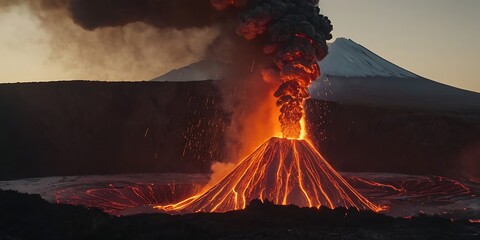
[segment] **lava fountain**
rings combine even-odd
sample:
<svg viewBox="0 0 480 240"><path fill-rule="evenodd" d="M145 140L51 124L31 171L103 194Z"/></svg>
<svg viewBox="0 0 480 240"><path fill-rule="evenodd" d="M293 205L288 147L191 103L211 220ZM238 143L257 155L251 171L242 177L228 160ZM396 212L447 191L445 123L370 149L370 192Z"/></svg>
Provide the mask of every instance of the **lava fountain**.
<svg viewBox="0 0 480 240"><path fill-rule="evenodd" d="M222 212L244 208L252 199L267 199L276 204L315 207L326 206L332 208L341 206L354 207L358 209L378 211L382 209L370 202L349 185L328 163L309 141L302 139L302 126L301 122L304 117L304 101L310 97L307 87L320 76L320 68L317 62L325 58L328 52L326 41L332 38L331 33L333 28L328 18L320 14L317 0L264 0L253 6L246 5L249 8L240 15L241 22L236 32L247 40L259 39L263 41L265 54L271 57L273 63L263 71L263 78L266 82L278 87L274 94L277 99L276 104L280 109L281 138L271 138L261 145L222 180L206 191L176 204L155 207L166 212ZM229 6L238 8L244 6L246 1L217 0L212 1L219 11Z"/></svg>

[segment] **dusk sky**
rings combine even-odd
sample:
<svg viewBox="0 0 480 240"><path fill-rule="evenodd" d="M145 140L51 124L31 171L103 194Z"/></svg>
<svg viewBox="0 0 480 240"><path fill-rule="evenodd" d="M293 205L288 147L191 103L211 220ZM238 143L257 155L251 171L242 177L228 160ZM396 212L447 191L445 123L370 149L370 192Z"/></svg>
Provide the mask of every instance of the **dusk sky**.
<svg viewBox="0 0 480 240"><path fill-rule="evenodd" d="M334 37L346 37L353 40L392 62L417 74L436 81L464 89L480 92L480 0L474 0L350 0L321 0L322 12L330 17L334 26ZM158 53L147 55L143 61L160 64L157 68L153 63L141 74L132 77L132 71L123 73L124 67L108 65L112 68L104 71L116 74L103 74L76 63L74 58L58 58L62 51L52 52L49 35L39 25L37 19L30 14L26 8L17 7L0 13L0 83L57 80L82 79L123 80L146 80L162 74L171 69L198 60L198 55L187 56L174 64L169 64L169 58Z"/></svg>

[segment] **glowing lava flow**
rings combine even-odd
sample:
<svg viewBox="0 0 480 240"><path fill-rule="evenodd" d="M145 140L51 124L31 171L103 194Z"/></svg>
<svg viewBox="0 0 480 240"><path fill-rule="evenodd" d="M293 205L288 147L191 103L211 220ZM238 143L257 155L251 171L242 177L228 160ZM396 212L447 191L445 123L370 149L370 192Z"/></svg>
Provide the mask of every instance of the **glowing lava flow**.
<svg viewBox="0 0 480 240"><path fill-rule="evenodd" d="M307 140L296 140L281 138L271 138L245 159L228 175L216 185L200 195L194 196L176 204L154 207L163 211L184 213L189 212L221 212L242 209L253 199L268 199L274 203L283 205L292 204L305 207L315 207L326 206L332 208L341 206L352 207L362 210L381 211L380 207L375 205L362 196L354 189L334 170L314 147Z"/></svg>

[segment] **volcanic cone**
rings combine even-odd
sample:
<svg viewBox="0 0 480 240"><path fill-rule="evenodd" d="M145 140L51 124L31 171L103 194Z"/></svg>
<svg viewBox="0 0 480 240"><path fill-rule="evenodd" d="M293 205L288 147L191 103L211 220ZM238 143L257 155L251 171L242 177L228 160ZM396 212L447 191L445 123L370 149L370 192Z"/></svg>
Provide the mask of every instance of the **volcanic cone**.
<svg viewBox="0 0 480 240"><path fill-rule="evenodd" d="M205 192L176 204L155 207L165 211L190 212L223 212L245 208L252 199L267 199L276 204L286 205L291 204L303 207L315 207L326 206L330 208L341 207L354 207L361 210L371 210L378 211L382 210L362 196L345 181L328 163L314 147L306 140L297 140L282 138L271 138L254 151L251 155L246 158L229 174L217 184Z"/></svg>

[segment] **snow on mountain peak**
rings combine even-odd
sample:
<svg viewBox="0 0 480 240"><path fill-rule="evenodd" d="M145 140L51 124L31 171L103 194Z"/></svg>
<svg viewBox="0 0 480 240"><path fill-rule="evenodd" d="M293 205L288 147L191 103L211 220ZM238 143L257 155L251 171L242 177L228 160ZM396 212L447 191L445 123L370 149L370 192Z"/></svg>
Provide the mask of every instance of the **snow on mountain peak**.
<svg viewBox="0 0 480 240"><path fill-rule="evenodd" d="M360 45L349 39L339 38L330 44L329 55L320 63L322 74L321 78L313 82L309 89L312 98L349 104L379 106L410 107L432 109L479 109L480 94L455 88L426 79L404 69L386 60ZM173 70L166 74L156 78L152 81L185 81L218 80L225 78L226 70L230 67L227 63L211 60L203 60L185 67Z"/></svg>
<svg viewBox="0 0 480 240"><path fill-rule="evenodd" d="M370 77L374 76L385 77L419 77L419 76L404 69L384 59L357 43L349 39L343 38L337 38L329 47L329 53L325 59L320 64L322 76L332 76L355 77Z"/></svg>

